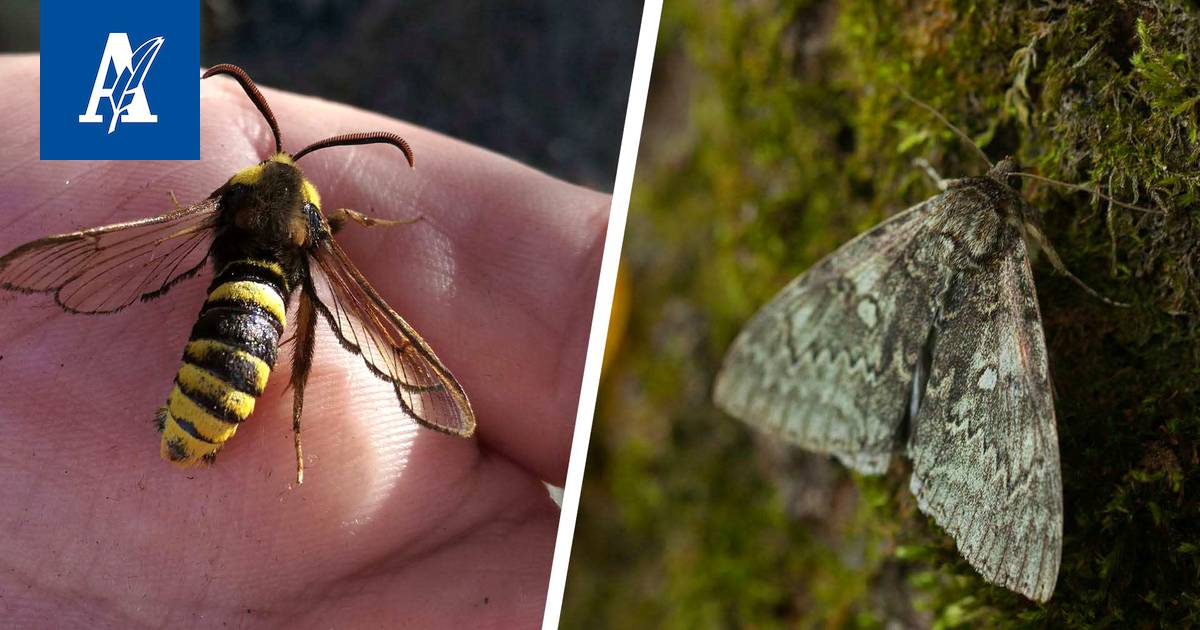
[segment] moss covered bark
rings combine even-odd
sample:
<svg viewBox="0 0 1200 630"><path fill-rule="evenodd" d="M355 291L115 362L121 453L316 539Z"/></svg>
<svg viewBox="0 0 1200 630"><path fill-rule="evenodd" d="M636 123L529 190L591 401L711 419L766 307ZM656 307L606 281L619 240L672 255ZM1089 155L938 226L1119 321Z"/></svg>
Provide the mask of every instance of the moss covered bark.
<svg viewBox="0 0 1200 630"><path fill-rule="evenodd" d="M885 624L1127 626L1194 623L1200 613L1200 503L1193 495L1200 479L1197 315L1200 311L1200 175L1197 113L1200 100L1200 10L1193 2L1139 1L1054 3L925 1L821 2L774 0L731 2L667 2L626 246L626 271L632 282L630 324L606 379L591 448L564 614L567 627L880 626ZM1027 171L1104 190L1158 211L1150 215L1121 209L1092 196L1032 183L1023 192L1044 213L1049 237L1072 270L1104 294L1135 305L1121 310L1094 300L1039 260L1034 264L1056 388L1066 514L1063 563L1054 597L1044 608L981 581L956 554L952 542L917 511L907 489L907 467L898 462L884 479L857 478L822 458L770 444L711 407L711 379L730 340L752 312L792 277L858 232L937 191L912 162L924 157L946 177L981 173L986 167L934 117L901 98L904 90L922 99L964 128L993 159L1013 154Z"/></svg>

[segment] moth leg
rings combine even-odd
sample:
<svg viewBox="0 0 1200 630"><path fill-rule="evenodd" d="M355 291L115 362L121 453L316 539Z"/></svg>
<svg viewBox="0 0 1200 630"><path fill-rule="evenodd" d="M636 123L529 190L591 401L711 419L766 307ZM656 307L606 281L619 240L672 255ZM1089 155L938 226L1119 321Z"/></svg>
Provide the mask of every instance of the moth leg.
<svg viewBox="0 0 1200 630"><path fill-rule="evenodd" d="M169 195L173 204L177 210L183 210L187 208L181 204L173 191L174 190L169 191Z"/></svg>
<svg viewBox="0 0 1200 630"><path fill-rule="evenodd" d="M923 171L932 180L939 190L944 191L948 188L952 180L943 179L940 175L926 159L922 158L917 158L913 160L913 165Z"/></svg>
<svg viewBox="0 0 1200 630"><path fill-rule="evenodd" d="M422 220L424 218L419 215L411 219L393 220L379 219L348 208L339 208L327 217L332 233L336 233L345 225L348 220L352 220L366 227L379 226L387 227L411 224Z"/></svg>
<svg viewBox="0 0 1200 630"><path fill-rule="evenodd" d="M294 389L293 422L294 441L297 465L297 485L303 484L304 467L301 440L301 429L300 422L303 405L304 390L311 367L314 353L316 310L310 297L311 283L306 279L304 289L301 293L297 312L296 331L293 336L294 341L292 374L288 385Z"/></svg>

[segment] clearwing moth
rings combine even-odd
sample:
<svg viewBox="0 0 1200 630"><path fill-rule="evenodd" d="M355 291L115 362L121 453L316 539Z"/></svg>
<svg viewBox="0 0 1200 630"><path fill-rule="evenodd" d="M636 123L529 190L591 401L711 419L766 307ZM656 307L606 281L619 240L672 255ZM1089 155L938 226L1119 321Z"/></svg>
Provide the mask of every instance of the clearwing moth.
<svg viewBox="0 0 1200 630"><path fill-rule="evenodd" d="M1042 245L1053 265L1076 282L1041 235L1038 215L1009 184L1009 177L1023 176L1007 158L981 176L950 180L939 194L896 215L846 243L788 284L748 322L732 344L715 381L714 400L719 407L754 427L807 450L831 455L862 474L883 475L893 455L904 454L913 462L910 486L919 507L952 536L961 555L987 580L1042 603L1052 596L1059 571L1063 527L1062 488L1054 405L1042 323L1025 240L1028 236Z"/></svg>
<svg viewBox="0 0 1200 630"><path fill-rule="evenodd" d="M202 201L160 216L51 236L22 245L0 258L0 288L25 293L49 293L64 311L80 314L116 313L133 304L161 297L177 284L196 275L211 262L214 275L165 406L156 415L162 457L184 467L210 462L253 410L274 366L292 298L298 294L292 353L293 425L298 484L304 482L300 426L305 386L312 363L318 315L327 322L344 349L360 356L372 373L392 386L400 407L420 425L465 438L474 432L475 416L463 388L425 342L379 295L332 237L350 220L365 226L411 223L377 219L347 208L324 216L316 188L295 163L311 152L330 147L380 143L396 146L413 165L413 153L403 138L387 132L345 134L318 141L291 155L283 151L277 122L262 94L242 69L224 63L209 69L202 78L226 73L236 79L271 128L275 151L265 160L241 170Z"/></svg>

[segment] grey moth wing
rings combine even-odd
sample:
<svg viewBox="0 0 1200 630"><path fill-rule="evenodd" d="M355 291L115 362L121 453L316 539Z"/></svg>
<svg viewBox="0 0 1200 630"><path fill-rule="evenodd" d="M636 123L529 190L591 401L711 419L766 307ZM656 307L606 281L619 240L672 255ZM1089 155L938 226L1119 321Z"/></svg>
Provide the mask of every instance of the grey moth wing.
<svg viewBox="0 0 1200 630"><path fill-rule="evenodd" d="M964 270L946 296L935 329L930 374L911 433L907 452L913 463L911 485L919 507L952 535L962 556L986 579L1038 601L1047 601L1053 592L1060 563L1062 531L1062 489L1056 424L1043 330L1025 243L1016 227L1008 225L999 244L995 264Z"/></svg>
<svg viewBox="0 0 1200 630"><path fill-rule="evenodd" d="M836 455L843 463L866 474L885 472L892 454L904 448L900 428L907 412L915 370L937 315L936 297L947 288L952 271L938 260L950 245L939 241L930 224L943 210L934 198L903 211L845 244L785 287L751 319L731 346L714 385L714 402L725 411L759 429L808 450Z"/></svg>
<svg viewBox="0 0 1200 630"><path fill-rule="evenodd" d="M731 347L713 392L717 404L739 418L808 450L835 455L847 465L866 474L884 473L892 454L904 450L914 463L910 486L920 507L954 538L961 554L986 579L1039 601L1049 600L1057 580L1062 540L1062 488L1054 411L1042 324L1021 224L1030 214L1019 195L1004 182L1013 165L1004 160L985 176L953 180L944 192L861 235L792 282L753 318Z"/></svg>

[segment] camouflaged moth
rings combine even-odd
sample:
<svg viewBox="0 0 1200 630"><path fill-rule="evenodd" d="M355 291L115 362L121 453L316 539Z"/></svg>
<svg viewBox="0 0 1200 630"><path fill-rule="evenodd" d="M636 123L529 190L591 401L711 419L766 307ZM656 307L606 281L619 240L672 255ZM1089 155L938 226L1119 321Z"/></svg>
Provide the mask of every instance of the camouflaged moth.
<svg viewBox="0 0 1200 630"><path fill-rule="evenodd" d="M792 282L755 315L734 342L715 381L714 398L719 407L759 429L808 450L830 454L861 474L883 474L896 453L912 460L910 486L919 506L953 537L962 556L987 580L1041 602L1051 598L1059 571L1063 527L1062 488L1054 405L1042 324L1025 238L1041 242L1054 266L1066 273L1038 229L1038 215L1008 183L1019 172L1008 158L984 175L948 181L941 193L890 218L842 246Z"/></svg>

